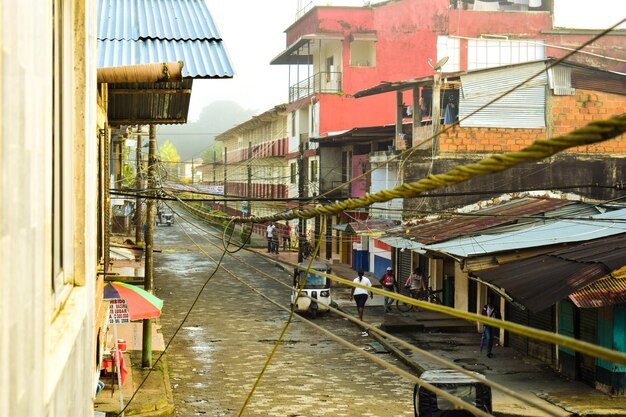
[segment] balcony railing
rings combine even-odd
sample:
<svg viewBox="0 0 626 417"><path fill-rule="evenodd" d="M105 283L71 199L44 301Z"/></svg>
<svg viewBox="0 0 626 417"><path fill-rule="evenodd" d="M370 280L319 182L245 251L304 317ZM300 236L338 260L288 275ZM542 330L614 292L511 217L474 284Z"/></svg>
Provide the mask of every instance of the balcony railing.
<svg viewBox="0 0 626 417"><path fill-rule="evenodd" d="M320 72L289 87L289 102L293 102L311 95L315 93L338 93L342 91L341 78L343 73L339 72Z"/></svg>

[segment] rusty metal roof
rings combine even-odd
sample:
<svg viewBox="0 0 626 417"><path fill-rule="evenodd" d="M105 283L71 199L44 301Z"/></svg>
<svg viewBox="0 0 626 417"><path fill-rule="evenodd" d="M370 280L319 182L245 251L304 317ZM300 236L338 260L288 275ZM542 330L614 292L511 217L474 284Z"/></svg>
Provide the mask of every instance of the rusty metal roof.
<svg viewBox="0 0 626 417"><path fill-rule="evenodd" d="M626 278L618 278L611 276L607 276L569 295L569 298L580 308L596 308L618 304L626 304Z"/></svg>
<svg viewBox="0 0 626 417"><path fill-rule="evenodd" d="M471 216L456 217L448 219L428 221L409 227L405 236L424 244L430 244L485 230L486 229L507 224L513 224L520 221L513 216L520 216L539 215L558 208L578 203L560 199L538 198L523 198L503 204L473 212Z"/></svg>
<svg viewBox="0 0 626 417"><path fill-rule="evenodd" d="M626 233L597 239L572 246L528 259L508 263L498 267L475 273L481 279L504 289L516 301L524 305L534 312L540 311L548 307L604 277L613 271L622 268L626 263ZM597 300L597 294L590 290L577 297L577 301L590 303L594 300L592 293ZM608 292L603 295L608 297Z"/></svg>
<svg viewBox="0 0 626 417"><path fill-rule="evenodd" d="M385 219L369 219L364 221L352 222L349 223L349 227L354 233L359 234L379 234L383 233L391 228L398 227L394 221Z"/></svg>

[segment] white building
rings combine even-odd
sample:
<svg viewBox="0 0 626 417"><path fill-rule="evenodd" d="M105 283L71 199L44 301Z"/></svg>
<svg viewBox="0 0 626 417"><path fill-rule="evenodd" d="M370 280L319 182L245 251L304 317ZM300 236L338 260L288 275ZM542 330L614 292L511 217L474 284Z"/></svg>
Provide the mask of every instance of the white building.
<svg viewBox="0 0 626 417"><path fill-rule="evenodd" d="M0 71L0 246L0 263L4 270L0 278L0 417L87 416L93 413L92 399L95 393L96 375L96 259L97 168L96 55L96 9L94 0L23 0L2 2L0 9L2 60Z"/></svg>

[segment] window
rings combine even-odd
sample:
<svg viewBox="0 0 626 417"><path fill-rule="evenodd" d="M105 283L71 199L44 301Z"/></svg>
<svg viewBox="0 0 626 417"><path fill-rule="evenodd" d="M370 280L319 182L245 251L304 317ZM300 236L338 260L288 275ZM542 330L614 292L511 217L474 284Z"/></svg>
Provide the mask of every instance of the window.
<svg viewBox="0 0 626 417"><path fill-rule="evenodd" d="M290 166L290 183L292 184L296 184L297 178L297 164L295 163L291 163Z"/></svg>
<svg viewBox="0 0 626 417"><path fill-rule="evenodd" d="M442 68L442 72L451 72L460 70L460 39L452 38L445 36L438 36L437 41L437 63L444 57L448 57L448 60Z"/></svg>
<svg viewBox="0 0 626 417"><path fill-rule="evenodd" d="M350 65L356 67L376 67L376 42L372 40L353 40L350 44Z"/></svg>
<svg viewBox="0 0 626 417"><path fill-rule="evenodd" d="M333 56L331 56L326 58L326 82L330 82L335 77L331 74L334 72L334 60Z"/></svg>
<svg viewBox="0 0 626 417"><path fill-rule="evenodd" d="M313 159L310 163L310 181L313 182L317 182L318 180L318 161L317 159Z"/></svg>
<svg viewBox="0 0 626 417"><path fill-rule="evenodd" d="M52 222L52 269L51 283L55 307L59 306L69 291L73 269L73 246L72 207L71 203L73 174L72 169L72 152L71 87L71 52L71 33L63 23L71 22L67 14L68 10L63 5L62 0L56 0L52 2L53 29L52 44L52 123Z"/></svg>
<svg viewBox="0 0 626 417"><path fill-rule="evenodd" d="M292 137L296 136L296 113L297 112L293 111L291 113L291 135Z"/></svg>
<svg viewBox="0 0 626 417"><path fill-rule="evenodd" d="M545 50L543 40L503 40L481 39L472 39L468 41L468 69L470 70L518 63L544 59L545 57Z"/></svg>

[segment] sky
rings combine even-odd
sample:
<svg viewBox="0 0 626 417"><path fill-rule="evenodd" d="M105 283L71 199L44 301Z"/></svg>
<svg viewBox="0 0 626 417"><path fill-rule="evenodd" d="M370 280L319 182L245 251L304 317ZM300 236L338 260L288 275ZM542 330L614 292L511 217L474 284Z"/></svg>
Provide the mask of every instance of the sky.
<svg viewBox="0 0 626 417"><path fill-rule="evenodd" d="M288 83L287 65L270 65L270 61L286 48L286 37L283 31L294 21L296 10L296 0L205 0L213 19L216 23L228 52L235 71L234 77L230 79L195 80L190 104L189 121L197 120L203 108L214 101L229 100L235 101L245 109L255 109L258 114L287 101Z"/></svg>

